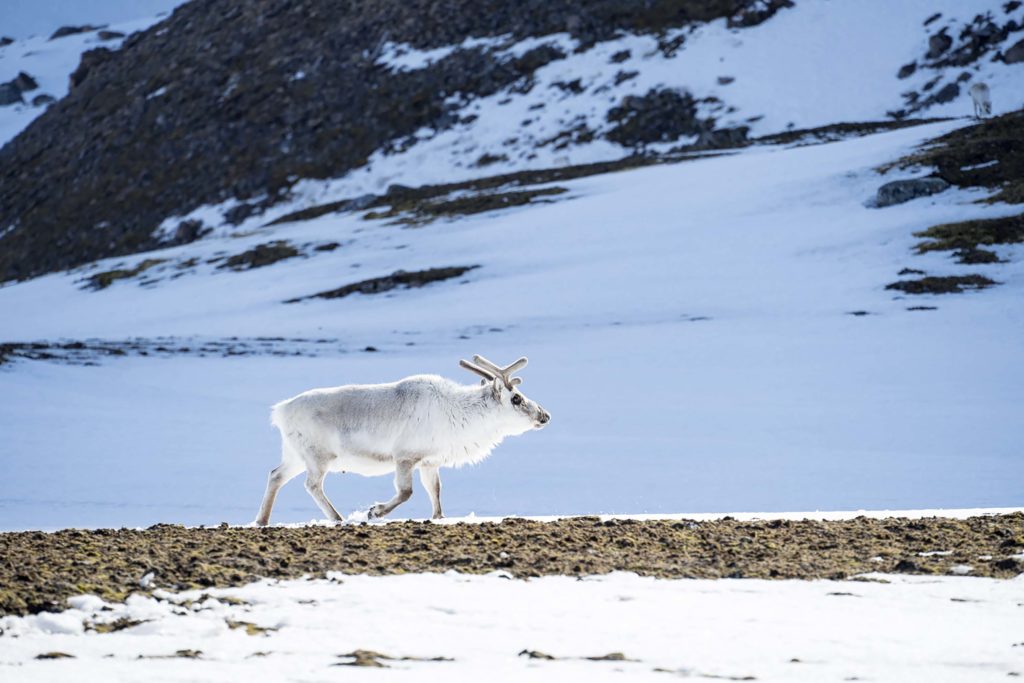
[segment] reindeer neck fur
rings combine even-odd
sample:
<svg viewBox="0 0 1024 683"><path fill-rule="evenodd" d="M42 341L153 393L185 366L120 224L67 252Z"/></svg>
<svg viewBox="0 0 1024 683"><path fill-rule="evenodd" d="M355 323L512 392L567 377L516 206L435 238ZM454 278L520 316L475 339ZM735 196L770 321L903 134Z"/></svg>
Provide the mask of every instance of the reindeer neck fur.
<svg viewBox="0 0 1024 683"><path fill-rule="evenodd" d="M488 385L463 385L443 379L447 400L438 400L437 405L444 417L435 423L438 433L434 435L439 446L435 455L426 459L440 465L454 467L481 462L504 438L520 432L506 417Z"/></svg>

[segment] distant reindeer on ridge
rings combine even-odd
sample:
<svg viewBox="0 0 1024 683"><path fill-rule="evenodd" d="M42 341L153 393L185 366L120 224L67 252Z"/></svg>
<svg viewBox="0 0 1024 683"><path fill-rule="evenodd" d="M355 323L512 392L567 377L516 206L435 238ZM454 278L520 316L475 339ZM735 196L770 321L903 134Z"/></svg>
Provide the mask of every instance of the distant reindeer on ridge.
<svg viewBox="0 0 1024 683"><path fill-rule="evenodd" d="M975 118L980 119L991 115L992 110L991 95L989 86L983 82L979 82L972 85L968 91L973 101Z"/></svg>

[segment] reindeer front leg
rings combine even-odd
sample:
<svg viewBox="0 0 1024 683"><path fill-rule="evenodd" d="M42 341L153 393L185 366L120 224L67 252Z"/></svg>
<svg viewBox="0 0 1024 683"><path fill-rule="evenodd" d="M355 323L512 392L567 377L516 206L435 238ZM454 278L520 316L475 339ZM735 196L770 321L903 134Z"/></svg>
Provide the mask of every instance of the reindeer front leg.
<svg viewBox="0 0 1024 683"><path fill-rule="evenodd" d="M375 519L385 516L391 512L399 505L408 500L412 494L412 472L414 463L410 461L397 461L394 482L396 493L392 499L385 503L378 503L369 510L368 518Z"/></svg>

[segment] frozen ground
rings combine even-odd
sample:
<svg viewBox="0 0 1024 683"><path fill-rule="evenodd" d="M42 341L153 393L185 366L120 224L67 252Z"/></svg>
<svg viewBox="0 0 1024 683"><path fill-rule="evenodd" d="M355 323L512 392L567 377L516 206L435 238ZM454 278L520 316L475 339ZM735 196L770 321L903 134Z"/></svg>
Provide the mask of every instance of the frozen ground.
<svg viewBox="0 0 1024 683"><path fill-rule="evenodd" d="M62 613L0 619L0 673L20 681L111 680L391 680L502 681L509 680L668 681L679 678L774 681L1000 681L1024 673L1024 642L1018 628L1024 603L1024 580L868 575L865 581L657 580L622 573L584 579L548 577L523 582L498 574L471 576L449 573L382 577L334 575L325 580L262 582L240 588L133 596L124 604L107 604L89 595L71 600L75 608ZM344 666L356 650L370 650L396 659L372 659L391 668L387 672ZM65 653L72 658L38 660L44 653ZM100 634L95 631L115 622L121 630ZM590 660L618 652L626 659ZM559 659L529 658L523 650ZM445 657L452 661L401 659Z"/></svg>

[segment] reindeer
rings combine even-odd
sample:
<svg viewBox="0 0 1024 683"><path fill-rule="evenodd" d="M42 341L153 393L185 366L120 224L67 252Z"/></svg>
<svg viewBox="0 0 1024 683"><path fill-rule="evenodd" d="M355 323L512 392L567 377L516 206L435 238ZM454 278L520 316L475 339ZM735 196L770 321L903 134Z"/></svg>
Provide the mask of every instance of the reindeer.
<svg viewBox="0 0 1024 683"><path fill-rule="evenodd" d="M992 106L989 86L983 82L979 82L972 85L968 91L973 101L975 118L980 119L991 115L991 108Z"/></svg>
<svg viewBox="0 0 1024 683"><path fill-rule="evenodd" d="M336 471L372 476L394 473L395 496L387 502L374 504L367 513L372 520L387 515L412 496L412 472L416 469L432 504L432 519L442 519L440 467L457 467L482 461L504 438L541 428L549 422L550 414L517 390L522 379L511 374L527 366L528 359L523 357L503 368L476 354L472 361L460 360L460 366L482 377L480 385L462 385L436 375L415 375L389 384L351 385L310 390L272 406L271 423L278 428L282 438L282 463L270 472L264 499L254 523L261 526L268 524L276 496L283 485L305 470L305 488L326 517L337 522L344 521L324 492L323 483L327 472Z"/></svg>

